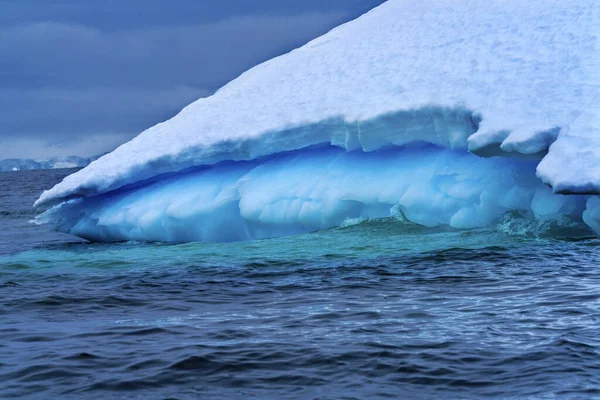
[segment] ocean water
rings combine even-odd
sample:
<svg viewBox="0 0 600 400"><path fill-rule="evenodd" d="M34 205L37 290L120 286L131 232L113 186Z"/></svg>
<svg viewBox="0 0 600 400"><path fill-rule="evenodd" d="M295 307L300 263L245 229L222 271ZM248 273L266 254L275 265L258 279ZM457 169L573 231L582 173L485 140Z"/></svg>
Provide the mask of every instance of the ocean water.
<svg viewBox="0 0 600 400"><path fill-rule="evenodd" d="M28 223L35 215L30 206L43 189L49 188L73 170L0 173L0 398L67 399L369 399L400 398L439 399L524 398L600 398L600 241L575 222L556 220L532 222L514 212L487 229L474 230L428 229L392 219L376 221L348 221L343 227L299 236L240 243L170 245L141 243L93 244Z"/></svg>

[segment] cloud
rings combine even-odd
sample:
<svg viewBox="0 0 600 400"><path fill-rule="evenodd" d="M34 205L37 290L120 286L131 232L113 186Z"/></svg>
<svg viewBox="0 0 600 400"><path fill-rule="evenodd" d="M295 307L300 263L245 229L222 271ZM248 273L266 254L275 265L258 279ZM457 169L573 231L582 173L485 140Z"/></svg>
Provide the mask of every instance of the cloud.
<svg viewBox="0 0 600 400"><path fill-rule="evenodd" d="M334 13L330 14L307 14L296 16L253 16L233 18L210 24L198 25L170 26L108 33L84 26L59 24L50 22L30 24L0 31L0 65L3 71L9 71L36 85L49 83L72 86L90 84L141 86L155 86L181 84L210 87L221 84L255 64L305 42L343 21L345 14Z"/></svg>
<svg viewBox="0 0 600 400"><path fill-rule="evenodd" d="M60 157L69 155L88 156L93 156L102 154L111 151L123 143L133 138L138 133L110 133L104 132L100 134L90 134L73 138L61 142L56 140L56 138L50 137L47 140L42 138L24 137L13 138L5 142L0 146L0 159L15 158L31 158L37 160L43 160L55 157Z"/></svg>
<svg viewBox="0 0 600 400"><path fill-rule="evenodd" d="M68 24L81 24L106 31L127 30L148 27L203 24L237 16L260 15L299 15L303 13L314 12L328 13L341 11L356 16L382 3L385 0L307 0L297 1L265 0L224 0L214 1L180 0L170 2L166 0L111 0L93 1L71 0L0 0L0 25L9 25L19 23L50 21Z"/></svg>
<svg viewBox="0 0 600 400"><path fill-rule="evenodd" d="M0 125L0 158L5 158L17 137L45 144L82 140L85 135L108 135L127 137L170 117L193 100L207 95L252 66L300 45L332 28L349 17L345 12L311 13L293 16L248 16L231 18L208 24L158 27L112 31L104 31L84 25L43 22L0 28Z"/></svg>
<svg viewBox="0 0 600 400"><path fill-rule="evenodd" d="M199 98L206 96L210 92L184 86L177 86L170 88L159 88L155 89L92 87L84 89L68 89L57 87L47 87L36 89L0 89L0 107L3 111L0 115L0 126L7 132L4 136L20 136L24 133L33 137L43 137L52 136L58 138L94 133L122 131L130 132L143 129L173 116L186 105Z"/></svg>

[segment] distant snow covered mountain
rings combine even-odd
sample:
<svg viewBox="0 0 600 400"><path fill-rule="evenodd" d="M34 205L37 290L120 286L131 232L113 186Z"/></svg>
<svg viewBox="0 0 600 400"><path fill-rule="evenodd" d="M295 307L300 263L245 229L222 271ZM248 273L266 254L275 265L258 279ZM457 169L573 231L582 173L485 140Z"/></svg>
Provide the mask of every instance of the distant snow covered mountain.
<svg viewBox="0 0 600 400"><path fill-rule="evenodd" d="M0 160L0 172L29 170L52 169L69 168L84 167L88 165L93 161L99 158L101 156L83 157L71 155L66 157L59 157L48 159L49 160L38 161L31 159L8 159Z"/></svg>

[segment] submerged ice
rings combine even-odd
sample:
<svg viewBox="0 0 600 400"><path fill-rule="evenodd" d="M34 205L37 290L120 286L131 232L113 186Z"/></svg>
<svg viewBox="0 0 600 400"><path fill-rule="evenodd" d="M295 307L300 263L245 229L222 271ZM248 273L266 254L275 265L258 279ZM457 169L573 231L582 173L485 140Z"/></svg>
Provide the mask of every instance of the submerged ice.
<svg viewBox="0 0 600 400"><path fill-rule="evenodd" d="M197 100L172 119L150 129L42 194L35 206L52 207L37 219L61 230L94 240L230 241L292 234L331 227L353 218L376 218L395 215L426 226L447 225L461 229L488 225L508 211L519 210L534 220L561 216L581 221L600 233L600 126L598 114L600 107L600 3L595 0L535 0L525 3L500 1L460 0L455 2L391 0L361 17L340 27L298 49L253 68L206 99Z"/></svg>

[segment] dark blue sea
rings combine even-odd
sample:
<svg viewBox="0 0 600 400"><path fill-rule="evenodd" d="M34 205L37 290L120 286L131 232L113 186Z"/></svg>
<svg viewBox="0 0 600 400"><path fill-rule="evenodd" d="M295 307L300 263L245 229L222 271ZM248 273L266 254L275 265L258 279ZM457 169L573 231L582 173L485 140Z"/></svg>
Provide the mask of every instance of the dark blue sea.
<svg viewBox="0 0 600 400"><path fill-rule="evenodd" d="M473 230L429 229L393 219L348 222L344 227L298 236L248 242L212 244L89 243L28 222L36 215L31 206L38 195L74 170L0 172L0 399L575 399L600 398L600 242L583 227L559 220L531 221L513 212L486 229Z"/></svg>

